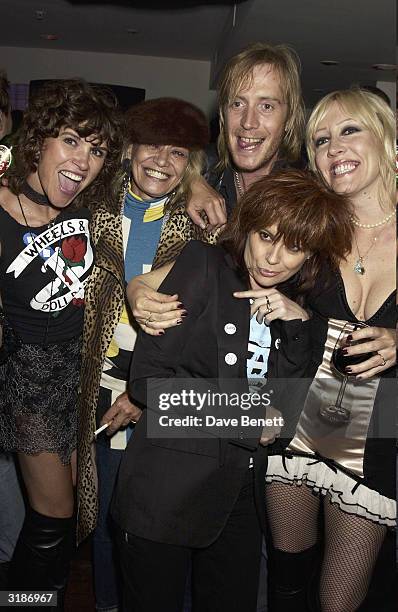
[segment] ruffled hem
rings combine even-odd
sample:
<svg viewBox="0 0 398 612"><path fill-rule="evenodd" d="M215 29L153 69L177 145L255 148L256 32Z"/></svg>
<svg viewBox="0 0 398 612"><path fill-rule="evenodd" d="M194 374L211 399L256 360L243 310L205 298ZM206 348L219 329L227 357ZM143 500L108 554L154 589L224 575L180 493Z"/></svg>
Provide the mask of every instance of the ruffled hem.
<svg viewBox="0 0 398 612"><path fill-rule="evenodd" d="M336 504L345 512L363 517L376 523L390 527L396 527L396 501L382 495L357 481L338 469L334 470L324 463L313 458L299 456L285 457L275 455L269 457L266 482L280 482L288 484L305 484L311 487L314 491L323 495L330 494L331 502Z"/></svg>

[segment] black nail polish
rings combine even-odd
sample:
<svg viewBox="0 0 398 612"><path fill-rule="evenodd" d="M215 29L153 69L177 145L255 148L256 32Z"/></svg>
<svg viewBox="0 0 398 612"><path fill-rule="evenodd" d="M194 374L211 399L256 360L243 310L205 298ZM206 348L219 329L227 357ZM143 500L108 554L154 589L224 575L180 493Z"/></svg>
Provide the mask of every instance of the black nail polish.
<svg viewBox="0 0 398 612"><path fill-rule="evenodd" d="M352 374L352 368L350 367L346 367L345 370L346 373L348 374Z"/></svg>
<svg viewBox="0 0 398 612"><path fill-rule="evenodd" d="M350 333L347 337L347 342L351 342L353 339L352 333L351 335Z"/></svg>
<svg viewBox="0 0 398 612"><path fill-rule="evenodd" d="M343 354L344 355L348 355L348 350L349 349L345 348L342 350Z"/></svg>
<svg viewBox="0 0 398 612"><path fill-rule="evenodd" d="M185 308L183 304L181 303L176 307L179 309L184 309Z"/></svg>
<svg viewBox="0 0 398 612"><path fill-rule="evenodd" d="M159 331L159 335L163 335L166 333L163 331Z"/></svg>
<svg viewBox="0 0 398 612"><path fill-rule="evenodd" d="M184 321L182 319L178 319L176 323L178 325L179 325Z"/></svg>

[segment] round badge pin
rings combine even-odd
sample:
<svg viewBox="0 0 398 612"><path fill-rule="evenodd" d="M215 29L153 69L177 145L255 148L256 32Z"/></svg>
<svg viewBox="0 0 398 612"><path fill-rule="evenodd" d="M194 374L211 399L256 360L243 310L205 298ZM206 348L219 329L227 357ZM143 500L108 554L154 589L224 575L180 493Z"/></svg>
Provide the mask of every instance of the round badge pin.
<svg viewBox="0 0 398 612"><path fill-rule="evenodd" d="M0 179L10 167L12 162L12 153L11 151L12 147L10 148L4 145L0 145Z"/></svg>
<svg viewBox="0 0 398 612"><path fill-rule="evenodd" d="M236 354L231 352L226 354L224 359L227 364L228 365L232 366L236 364L237 360L237 356Z"/></svg>

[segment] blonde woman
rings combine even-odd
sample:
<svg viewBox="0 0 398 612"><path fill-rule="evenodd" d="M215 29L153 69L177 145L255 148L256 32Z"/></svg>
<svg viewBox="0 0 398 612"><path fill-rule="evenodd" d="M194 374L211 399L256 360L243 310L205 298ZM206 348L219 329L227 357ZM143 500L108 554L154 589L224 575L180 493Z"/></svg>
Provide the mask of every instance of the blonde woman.
<svg viewBox="0 0 398 612"><path fill-rule="evenodd" d="M141 412L132 402L127 392L127 380L136 337L136 326L125 298L125 285L135 275L151 268L153 261L164 262L176 252L195 229L180 225L180 234L170 233L170 220L187 197L192 179L200 175L204 147L207 143L209 135L207 121L202 111L188 102L173 98L159 98L143 102L130 108L125 115L123 176L120 197L112 202L111 206L99 205L93 216L91 231L96 254L93 272L87 288L86 309L83 346L82 383L79 405L81 427L79 441L79 506L78 539L82 539L94 530L94 564L96 609L113 609L120 605L118 589L118 572L113 559L113 548L109 525L108 509L119 463L128 439ZM109 427L97 437L95 462L92 451L95 428L107 423ZM179 317L184 317L184 309L179 309Z"/></svg>
<svg viewBox="0 0 398 612"><path fill-rule="evenodd" d="M374 94L359 89L331 93L321 100L313 110L307 126L307 145L310 164L334 192L350 196L354 236L350 252L336 273L325 269L310 300L314 346L313 367L315 375L293 438L285 453L270 458L267 480L267 512L272 534L271 581L274 611L308 610L305 587L309 580L317 543L318 512L323 505L325 539L320 581L320 605L323 612L355 612L365 598L378 554L388 529L394 526L396 514L394 469L395 461L395 441L387 438L395 431L394 410L388 379L395 376L395 223L394 147L395 125L393 114L387 105ZM348 381L343 402L348 412L331 415L330 407L335 402L341 379L331 363L331 356L341 330L348 327L350 331L344 351ZM385 593L385 611L394 605Z"/></svg>

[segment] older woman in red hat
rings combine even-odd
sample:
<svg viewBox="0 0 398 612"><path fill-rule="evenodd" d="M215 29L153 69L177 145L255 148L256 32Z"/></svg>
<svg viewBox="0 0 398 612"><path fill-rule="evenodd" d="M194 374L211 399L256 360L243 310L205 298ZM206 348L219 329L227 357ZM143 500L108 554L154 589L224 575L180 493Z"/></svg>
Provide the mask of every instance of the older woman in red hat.
<svg viewBox="0 0 398 612"><path fill-rule="evenodd" d="M192 180L200 175L203 157L202 150L208 142L209 133L206 118L198 108L187 102L172 98L160 98L141 103L130 108L126 115L123 166L119 201L115 201L112 208L98 207L94 213L91 230L96 255L94 269L87 288L80 403L78 539L83 539L94 529L94 564L96 609L117 609L119 604L116 572L112 554L112 540L109 528L108 510L120 460L128 439L134 432L134 425L140 416L140 410L131 402L127 392L127 382L137 328L125 297L125 286L133 276L149 270L154 262L165 263L167 257L174 258L169 239L169 220L186 199ZM105 424L109 426L97 436L94 458L94 430ZM173 223L173 244L176 242ZM181 307L181 318L186 313Z"/></svg>

